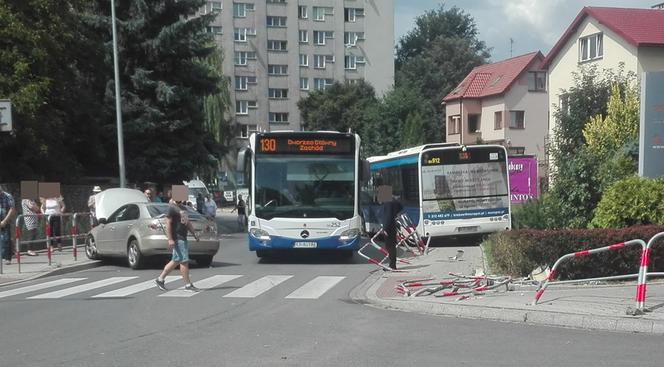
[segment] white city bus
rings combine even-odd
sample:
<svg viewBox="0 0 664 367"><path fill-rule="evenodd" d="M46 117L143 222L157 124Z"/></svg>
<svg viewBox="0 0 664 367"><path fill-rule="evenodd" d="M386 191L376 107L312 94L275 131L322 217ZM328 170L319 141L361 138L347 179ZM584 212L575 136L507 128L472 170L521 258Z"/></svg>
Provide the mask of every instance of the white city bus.
<svg viewBox="0 0 664 367"><path fill-rule="evenodd" d="M358 197L362 172L369 171L360 159L360 138L356 134L333 132L298 132L285 131L252 134L249 139L249 146L240 151L238 158L238 170L244 172L245 183L248 188L247 204L248 208L248 235L249 249L261 257L275 251L293 249L306 249L312 251L324 249L337 250L348 257L359 248L362 220L360 215Z"/></svg>
<svg viewBox="0 0 664 367"><path fill-rule="evenodd" d="M381 185L392 185L393 194L402 204L406 212L417 228L418 233L425 237L443 237L490 233L511 228L510 202L507 163L507 153L504 147L499 145L476 145L464 146L453 143L425 145L390 153L387 155L368 158L371 174L370 184L374 187ZM368 232L374 232L380 227L377 222L379 207L376 203L362 206Z"/></svg>

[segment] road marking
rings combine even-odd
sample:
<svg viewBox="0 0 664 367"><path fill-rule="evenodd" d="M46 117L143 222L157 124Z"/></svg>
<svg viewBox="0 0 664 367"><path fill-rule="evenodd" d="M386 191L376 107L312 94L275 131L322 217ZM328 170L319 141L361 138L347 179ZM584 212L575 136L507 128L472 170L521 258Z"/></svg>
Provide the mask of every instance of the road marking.
<svg viewBox="0 0 664 367"><path fill-rule="evenodd" d="M256 297L283 282L294 276L291 275L270 275L261 278L238 289L222 297L229 298L251 298Z"/></svg>
<svg viewBox="0 0 664 367"><path fill-rule="evenodd" d="M143 282L129 286L115 290L99 294L92 297L93 298L117 298L126 297L142 291L147 290L153 288L157 288L154 279L147 281ZM181 276L168 276L164 279L166 284L177 280L181 278Z"/></svg>
<svg viewBox="0 0 664 367"><path fill-rule="evenodd" d="M28 297L28 299L55 299L95 289L138 278L138 276L132 276L130 277L113 277L77 286L72 287L57 291L42 294L31 297Z"/></svg>
<svg viewBox="0 0 664 367"><path fill-rule="evenodd" d="M195 282L194 285L198 288L202 290L210 289L238 278L242 277L242 275L217 275ZM189 291L184 289L184 286L179 288L160 295L160 297L191 297L200 292Z"/></svg>
<svg viewBox="0 0 664 367"><path fill-rule="evenodd" d="M66 284L72 283L78 281L84 280L87 278L64 278L52 281L34 285L24 287L11 290L0 292L0 298L3 298L16 295L27 293L44 289Z"/></svg>
<svg viewBox="0 0 664 367"><path fill-rule="evenodd" d="M284 298L291 299L317 299L345 278L345 276L318 276L293 292Z"/></svg>

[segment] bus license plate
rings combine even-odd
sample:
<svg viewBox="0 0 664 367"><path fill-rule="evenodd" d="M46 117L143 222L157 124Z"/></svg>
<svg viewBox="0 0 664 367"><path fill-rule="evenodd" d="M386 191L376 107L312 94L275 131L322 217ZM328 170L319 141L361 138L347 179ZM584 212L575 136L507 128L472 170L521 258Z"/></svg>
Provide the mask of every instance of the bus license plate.
<svg viewBox="0 0 664 367"><path fill-rule="evenodd" d="M458 231L461 232L477 232L478 228L478 226L467 226L465 227L458 227Z"/></svg>
<svg viewBox="0 0 664 367"><path fill-rule="evenodd" d="M293 247L296 248L316 248L317 246L317 242L309 242L297 241L299 242L295 242Z"/></svg>

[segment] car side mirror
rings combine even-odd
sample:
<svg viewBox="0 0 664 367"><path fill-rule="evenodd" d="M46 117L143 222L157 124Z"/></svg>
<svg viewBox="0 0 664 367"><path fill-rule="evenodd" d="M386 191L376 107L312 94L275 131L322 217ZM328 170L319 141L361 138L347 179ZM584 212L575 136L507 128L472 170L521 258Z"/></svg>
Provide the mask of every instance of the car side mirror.
<svg viewBox="0 0 664 367"><path fill-rule="evenodd" d="M107 224L107 219L105 218L99 218L98 221L98 223L103 225L106 224Z"/></svg>

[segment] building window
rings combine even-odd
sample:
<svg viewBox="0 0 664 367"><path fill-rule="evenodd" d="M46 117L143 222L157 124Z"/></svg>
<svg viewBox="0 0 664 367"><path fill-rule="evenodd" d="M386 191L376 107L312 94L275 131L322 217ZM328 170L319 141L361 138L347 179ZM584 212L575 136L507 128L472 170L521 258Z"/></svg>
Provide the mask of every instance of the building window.
<svg viewBox="0 0 664 367"><path fill-rule="evenodd" d="M528 85L529 91L546 91L546 72L542 71L529 71L528 74Z"/></svg>
<svg viewBox="0 0 664 367"><path fill-rule="evenodd" d="M326 43L326 39L333 39L334 35L334 31L313 31L313 35L315 44L318 45L325 45Z"/></svg>
<svg viewBox="0 0 664 367"><path fill-rule="evenodd" d="M348 70L353 70L357 69L357 64L364 64L365 60L364 56L350 55L346 55L344 58L344 68Z"/></svg>
<svg viewBox="0 0 664 367"><path fill-rule="evenodd" d="M222 26L210 26L206 27L206 33L219 34L223 34L223 31Z"/></svg>
<svg viewBox="0 0 664 367"><path fill-rule="evenodd" d="M364 38L364 32L344 32L344 45L347 46L355 46L358 40L363 40Z"/></svg>
<svg viewBox="0 0 664 367"><path fill-rule="evenodd" d="M289 115L288 113L278 112L270 112L269 115L269 123L288 123L288 119Z"/></svg>
<svg viewBox="0 0 664 367"><path fill-rule="evenodd" d="M254 52L240 51L235 51L234 54L234 65L238 66L242 66L247 65L247 61L250 60L255 60L256 58L256 53Z"/></svg>
<svg viewBox="0 0 664 367"><path fill-rule="evenodd" d="M300 5L299 7L298 5L298 18L301 19L306 19L308 18L307 7L305 6Z"/></svg>
<svg viewBox="0 0 664 367"><path fill-rule="evenodd" d="M479 114L469 114L468 117L468 132L471 133L479 133L480 131L480 119L481 115Z"/></svg>
<svg viewBox="0 0 664 367"><path fill-rule="evenodd" d="M247 12L250 11L254 11L254 4L252 3L234 3L233 6L233 16L237 18L244 18L247 16Z"/></svg>
<svg viewBox="0 0 664 367"><path fill-rule="evenodd" d="M569 114L570 110L569 105L569 98L568 94L561 94L563 95L559 95L559 111L560 113Z"/></svg>
<svg viewBox="0 0 664 367"><path fill-rule="evenodd" d="M273 99L287 99L288 97L288 89L273 88L269 88L268 91L268 98Z"/></svg>
<svg viewBox="0 0 664 367"><path fill-rule="evenodd" d="M309 78L301 77L300 80L300 90L309 90Z"/></svg>
<svg viewBox="0 0 664 367"><path fill-rule="evenodd" d="M511 146L507 148L508 151L508 155L512 156L513 155L524 155L525 153L525 147L511 147Z"/></svg>
<svg viewBox="0 0 664 367"><path fill-rule="evenodd" d="M325 16L329 15L333 15L333 8L331 7L318 7L314 6L313 9L313 19L316 21L325 21Z"/></svg>
<svg viewBox="0 0 664 367"><path fill-rule="evenodd" d="M205 5L202 10L202 14L208 14L214 12L218 13L222 11L222 2L220 1L207 1Z"/></svg>
<svg viewBox="0 0 664 367"><path fill-rule="evenodd" d="M599 33L588 36L579 39L579 61L585 61L602 58L603 54L603 33Z"/></svg>
<svg viewBox="0 0 664 367"><path fill-rule="evenodd" d="M327 86L329 86L333 84L333 79L325 78L314 78L314 88L317 90L325 90Z"/></svg>
<svg viewBox="0 0 664 367"><path fill-rule="evenodd" d="M361 78L357 78L359 79L346 79L346 83L350 85L358 84L359 83L364 79Z"/></svg>
<svg viewBox="0 0 664 367"><path fill-rule="evenodd" d="M275 40L268 40L267 50L271 51L287 51L287 41Z"/></svg>
<svg viewBox="0 0 664 367"><path fill-rule="evenodd" d="M306 54L299 54L299 66L307 67L309 66L308 55Z"/></svg>
<svg viewBox="0 0 664 367"><path fill-rule="evenodd" d="M248 84L256 84L257 80L256 76L235 76L235 90L247 90L248 88Z"/></svg>
<svg viewBox="0 0 664 367"><path fill-rule="evenodd" d="M460 132L460 120L461 122L460 115L458 115L448 116L448 124L447 133L448 135L452 135L459 134Z"/></svg>
<svg viewBox="0 0 664 367"><path fill-rule="evenodd" d="M258 131L257 129L257 125L255 124L249 124L247 125L241 125L240 132L240 138L249 138L252 133L256 133Z"/></svg>
<svg viewBox="0 0 664 367"><path fill-rule="evenodd" d="M266 0L266 3L281 4L285 4L288 2L285 0Z"/></svg>
<svg viewBox="0 0 664 367"><path fill-rule="evenodd" d="M234 28L234 41L237 42L247 42L247 36L255 36L256 34L256 29L254 28Z"/></svg>
<svg viewBox="0 0 664 367"><path fill-rule="evenodd" d="M324 69L326 67L325 58L326 60L325 55L314 55L314 68L320 69Z"/></svg>
<svg viewBox="0 0 664 367"><path fill-rule="evenodd" d="M503 123L503 112L501 111L497 111L495 112L494 113L494 128L495 130L499 130L502 129Z"/></svg>
<svg viewBox="0 0 664 367"><path fill-rule="evenodd" d="M279 16L267 16L267 27L286 27L287 17Z"/></svg>
<svg viewBox="0 0 664 367"><path fill-rule="evenodd" d="M244 100L239 100L237 101L236 102L236 115L247 115L248 113L248 101Z"/></svg>
<svg viewBox="0 0 664 367"><path fill-rule="evenodd" d="M288 75L288 65L282 65L270 64L272 65L268 65L268 74L274 76Z"/></svg>
<svg viewBox="0 0 664 367"><path fill-rule="evenodd" d="M510 111L510 116L509 127L513 129L524 129L525 127L525 111L520 111L516 110L518 111Z"/></svg>
<svg viewBox="0 0 664 367"><path fill-rule="evenodd" d="M308 43L308 31L306 30L299 30L299 42L302 43Z"/></svg>
<svg viewBox="0 0 664 367"><path fill-rule="evenodd" d="M344 8L344 21L347 22L356 22L356 18L364 16L364 9L362 8Z"/></svg>

